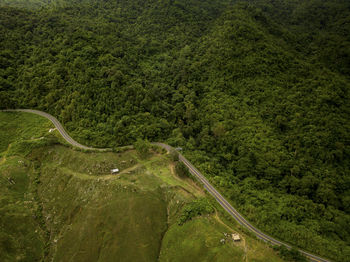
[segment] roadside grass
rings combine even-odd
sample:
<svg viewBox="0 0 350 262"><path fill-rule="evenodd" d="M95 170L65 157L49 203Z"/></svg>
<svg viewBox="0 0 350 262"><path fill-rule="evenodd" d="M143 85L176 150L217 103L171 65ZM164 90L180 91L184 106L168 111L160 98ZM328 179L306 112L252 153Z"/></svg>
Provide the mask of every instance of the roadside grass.
<svg viewBox="0 0 350 262"><path fill-rule="evenodd" d="M193 183L188 183L193 180L180 178L175 172L173 167L173 163L168 157L164 155L159 155L155 161L149 161L146 163L144 163L145 167L151 172L152 172L165 183L172 186L177 187L181 187L192 195L198 197L203 196L204 192L202 188L198 187Z"/></svg>
<svg viewBox="0 0 350 262"><path fill-rule="evenodd" d="M93 176L97 175L106 175L110 174L111 169L118 168L120 172L133 166L137 163L137 161L134 156L135 152L131 150L127 151L123 153L101 152L84 152L73 150L61 145L55 145L53 146L47 147L44 156L41 160L45 163L52 163L56 164L61 167L63 167L82 173ZM35 150L31 155L32 160L33 159L41 156L43 152L39 150L37 154Z"/></svg>
<svg viewBox="0 0 350 262"><path fill-rule="evenodd" d="M283 261L270 246L245 234L238 228L229 226L222 221L222 217L218 219L215 215L204 215L193 219L180 226L176 222L168 229L163 239L162 248L159 261L215 261L243 261L266 262L281 262ZM233 242L231 238L231 233L240 233L241 241L237 242ZM220 243L220 239L225 239L225 244ZM224 233L229 235L225 237Z"/></svg>
<svg viewBox="0 0 350 262"><path fill-rule="evenodd" d="M190 179L179 178L175 173L174 164L166 154L155 153L142 160L133 148L126 148L117 152L85 152L60 144L59 134L47 132L53 126L50 122L39 116L26 113L0 113L0 148L2 153L0 163L0 247L0 261L165 261L281 261L269 246L244 233L239 226L223 216L218 219L216 214L197 216L179 226L178 220L187 204L199 197L207 197L215 208L219 210L215 201L205 193L203 189ZM244 237L244 243L235 243L228 241L224 244L220 244L224 232L229 232L230 226ZM110 174L111 168L119 168L120 172L114 175Z"/></svg>
<svg viewBox="0 0 350 262"><path fill-rule="evenodd" d="M35 139L37 139L46 135L47 135L50 128L54 128L53 124L48 120L40 116L33 114L29 113L17 112L0 112L0 152L6 151L6 150L10 144L16 141Z"/></svg>
<svg viewBox="0 0 350 262"><path fill-rule="evenodd" d="M165 236L163 241L162 250L160 257L160 261L238 261L243 261L244 255L244 251L237 247L236 248L231 240L224 244L220 243L220 239L224 238L223 232L228 232L222 225L218 224L212 216L207 216L205 217L199 217L187 222L181 226L175 224L170 227Z"/></svg>

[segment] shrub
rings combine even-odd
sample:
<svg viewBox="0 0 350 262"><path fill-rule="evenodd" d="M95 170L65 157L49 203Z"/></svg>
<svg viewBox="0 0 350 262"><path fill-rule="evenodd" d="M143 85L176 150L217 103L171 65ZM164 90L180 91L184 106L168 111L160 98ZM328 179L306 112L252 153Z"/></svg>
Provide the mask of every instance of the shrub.
<svg viewBox="0 0 350 262"><path fill-rule="evenodd" d="M179 161L179 154L176 150L172 149L171 148L169 155L171 160L175 162L178 161Z"/></svg>
<svg viewBox="0 0 350 262"><path fill-rule="evenodd" d="M143 158L147 158L149 155L151 147L151 145L147 140L137 139L137 140L134 144L134 146L136 150L142 159Z"/></svg>
<svg viewBox="0 0 350 262"><path fill-rule="evenodd" d="M180 217L178 221L178 225L182 225L187 221L188 221L197 216L203 215L206 214L210 214L214 212L214 208L212 206L208 201L206 198L199 198L201 199L197 199L190 203L185 206Z"/></svg>
<svg viewBox="0 0 350 262"><path fill-rule="evenodd" d="M184 177L188 177L191 178L191 175L186 165L179 161L177 163L176 161L175 167L175 171L178 176L184 178Z"/></svg>
<svg viewBox="0 0 350 262"><path fill-rule="evenodd" d="M285 246L283 245L281 246L275 246L274 249L278 251L279 255L285 260L287 261L298 262L306 262L308 261L307 258L296 249L295 248L289 249Z"/></svg>

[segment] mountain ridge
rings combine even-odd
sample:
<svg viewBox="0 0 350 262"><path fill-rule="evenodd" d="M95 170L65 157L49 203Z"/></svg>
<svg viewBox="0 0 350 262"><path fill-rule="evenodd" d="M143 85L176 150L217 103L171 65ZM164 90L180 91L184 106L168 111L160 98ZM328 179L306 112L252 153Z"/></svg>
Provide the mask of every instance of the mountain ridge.
<svg viewBox="0 0 350 262"><path fill-rule="evenodd" d="M241 210L247 218L267 231L287 240L294 234L293 241L302 247L329 255L332 259L341 261L349 255L349 167L349 133L349 40L347 35L349 7L346 1L266 1L233 2L211 1L164 1L161 9L157 1L121 1L89 2L63 7L59 6L32 11L1 7L1 39L0 104L2 108L34 108L54 114L80 142L97 146L131 144L138 138L146 138L152 141L166 141L171 145L183 147L189 159ZM7 23L14 16L16 23Z"/></svg>

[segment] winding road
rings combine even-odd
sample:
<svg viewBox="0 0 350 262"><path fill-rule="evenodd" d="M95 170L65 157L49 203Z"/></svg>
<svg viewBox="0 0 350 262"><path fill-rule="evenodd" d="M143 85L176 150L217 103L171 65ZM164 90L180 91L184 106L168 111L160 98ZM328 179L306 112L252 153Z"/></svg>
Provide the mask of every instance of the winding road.
<svg viewBox="0 0 350 262"><path fill-rule="evenodd" d="M53 116L49 114L42 111L29 109L11 109L7 110L3 110L1 111L8 112L13 112L15 111L20 112L24 112L36 114L44 117L50 120L51 121L62 136L68 143L76 147L87 150L92 150L105 151L109 149L105 148L98 148L88 147L81 144L77 142L72 138L69 135L65 130L59 121Z"/></svg>
<svg viewBox="0 0 350 262"><path fill-rule="evenodd" d="M210 183L183 155L179 153L179 160L187 166L190 172L196 179L202 183L204 187L217 201L237 222L241 225L245 227L256 235L260 239L266 242L268 242L274 245L283 245L287 247L287 248L291 248L291 246L278 240L271 237L262 232L251 224L231 206L231 205ZM105 151L109 149L105 148L98 148L88 147L80 144L70 137L58 120L56 118L49 114L41 111L28 109L15 109L11 110L1 110L6 112L16 111L32 113L42 116L50 120L54 125L66 141L72 145L76 147L81 148L87 150L94 150ZM325 259L299 249L299 251L307 257L310 261L321 262L330 262L330 260ZM174 149L172 147L166 144L162 143L152 143L169 151Z"/></svg>

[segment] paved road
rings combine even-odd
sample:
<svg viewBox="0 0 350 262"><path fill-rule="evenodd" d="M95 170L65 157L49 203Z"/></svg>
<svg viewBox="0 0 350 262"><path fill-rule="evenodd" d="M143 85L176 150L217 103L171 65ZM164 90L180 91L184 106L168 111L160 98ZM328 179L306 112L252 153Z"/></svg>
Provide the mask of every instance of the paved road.
<svg viewBox="0 0 350 262"><path fill-rule="evenodd" d="M234 209L231 205L210 183L183 155L179 153L179 160L187 166L191 174L198 180L202 183L204 187L217 201L237 222L251 231L259 238L274 245L284 245L288 248L291 248L291 246L269 236L259 230L252 225L241 215ZM17 111L33 113L47 118L52 122L67 142L77 147L84 149L88 149L99 150L103 151L109 149L101 149L89 147L80 144L74 140L70 137L56 118L49 114L41 111L28 109L18 109L16 110L2 110L5 111ZM307 252L302 250L298 250L303 254L311 260L309 261L322 262L330 262L330 261ZM169 151L174 150L171 146L163 143L152 143L159 146Z"/></svg>
<svg viewBox="0 0 350 262"><path fill-rule="evenodd" d="M53 123L56 128L67 142L72 145L79 148L87 150L96 150L103 151L110 150L106 148L98 148L88 147L81 144L77 142L72 138L69 135L65 130L59 121L53 116L47 113L41 111L28 109L15 109L11 110L1 110L10 112L13 111L24 112L33 113L44 117L48 119Z"/></svg>
<svg viewBox="0 0 350 262"><path fill-rule="evenodd" d="M259 238L266 242L269 242L274 245L283 245L287 247L287 248L291 248L291 246L278 240L271 237L262 232L249 223L243 216L239 214L223 196L218 192L200 172L181 154L179 152L179 160L187 166L191 174L198 180L202 183L204 187L217 201L221 205L237 222L251 231ZM307 257L310 261L321 262L330 262L330 261L307 252L299 249L299 251ZM153 143L162 147L168 151L175 150L170 146L163 143Z"/></svg>

